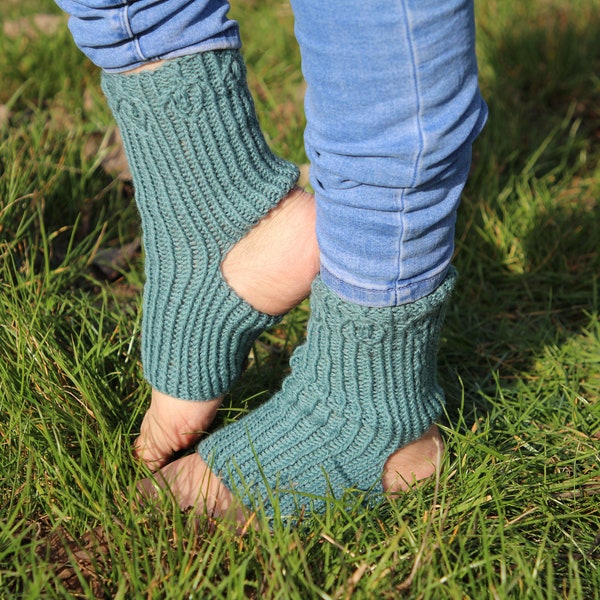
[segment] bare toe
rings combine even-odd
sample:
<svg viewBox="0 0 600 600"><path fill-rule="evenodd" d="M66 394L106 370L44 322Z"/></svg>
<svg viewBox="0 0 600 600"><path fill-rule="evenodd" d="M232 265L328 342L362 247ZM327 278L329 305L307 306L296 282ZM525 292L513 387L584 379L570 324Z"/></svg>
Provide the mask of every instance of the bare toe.
<svg viewBox="0 0 600 600"><path fill-rule="evenodd" d="M197 442L213 421L221 402L221 398L200 402L195 402L173 398L153 388L151 403L145 415L141 425L139 437L134 442L134 456L143 461L150 470L156 471L171 461L177 452L187 449Z"/></svg>

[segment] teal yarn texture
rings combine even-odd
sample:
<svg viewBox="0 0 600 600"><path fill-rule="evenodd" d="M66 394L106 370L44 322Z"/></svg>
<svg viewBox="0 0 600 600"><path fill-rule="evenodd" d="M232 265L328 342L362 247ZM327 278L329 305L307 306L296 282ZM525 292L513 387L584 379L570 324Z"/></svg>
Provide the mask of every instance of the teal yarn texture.
<svg viewBox="0 0 600 600"><path fill-rule="evenodd" d="M442 285L431 294L413 303L390 308L371 308L344 302L318 278L314 281L311 296L311 314L305 343L296 349L291 360L291 373L284 382L280 391L264 404L241 419L218 430L199 444L198 450L203 459L244 502L252 506L256 501L263 502L267 516L275 513L269 495L276 495L281 516L293 516L303 505L309 510L319 510L323 505L322 499L331 494L338 497L347 489L381 491L381 478L385 461L397 449L421 437L439 416L444 402L444 394L437 381L437 352L446 306L457 276L452 267Z"/></svg>
<svg viewBox="0 0 600 600"><path fill-rule="evenodd" d="M228 250L268 213L293 188L298 177L297 167L273 155L263 136L247 86L245 65L238 50L222 50L174 59L154 70L128 74L103 74L102 87L119 126L133 178L136 199L142 222L146 276L143 307L142 360L146 379L159 391L181 399L207 400L225 393L239 375L250 347L259 334L279 319L254 310L225 283L219 267Z"/></svg>

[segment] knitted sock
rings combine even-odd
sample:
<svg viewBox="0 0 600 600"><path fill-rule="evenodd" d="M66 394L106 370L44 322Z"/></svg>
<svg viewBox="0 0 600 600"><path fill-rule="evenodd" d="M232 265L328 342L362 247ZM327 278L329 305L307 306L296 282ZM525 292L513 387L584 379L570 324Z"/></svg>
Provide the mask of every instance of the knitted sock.
<svg viewBox="0 0 600 600"><path fill-rule="evenodd" d="M291 362L292 371L277 394L255 411L214 433L199 444L198 452L230 489L250 505L257 496L264 502L267 514L274 514L268 493L268 487L277 495L282 516L290 515L307 500L302 494L324 497L330 492L338 497L344 489L380 490L384 463L397 449L422 436L439 415L445 398L437 382L436 355L446 304L456 279L453 267L442 285L430 295L410 304L388 308L368 308L343 301L317 278L312 287L311 309L306 342L294 352ZM323 503L316 500L311 508L318 509Z"/></svg>
<svg viewBox="0 0 600 600"><path fill-rule="evenodd" d="M102 86L119 126L134 181L137 202L142 221L146 278L143 312L142 357L146 379L158 390L180 399L207 400L223 394L239 374L244 360L255 338L279 319L254 310L225 283L219 267L228 250L284 198L299 177L297 167L272 155L263 137L246 83L245 66L238 50L221 50L171 60L156 70L127 75L103 74Z"/></svg>

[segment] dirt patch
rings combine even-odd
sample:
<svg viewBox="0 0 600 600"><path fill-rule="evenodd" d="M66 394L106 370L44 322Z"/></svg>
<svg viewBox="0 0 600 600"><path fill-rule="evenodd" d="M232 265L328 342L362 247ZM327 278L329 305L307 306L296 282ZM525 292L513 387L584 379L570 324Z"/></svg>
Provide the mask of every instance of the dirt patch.
<svg viewBox="0 0 600 600"><path fill-rule="evenodd" d="M103 599L108 597L102 573L110 572L111 566L111 561L108 549L108 540L103 528L99 527L76 540L62 528L49 535L45 544L40 544L37 549L38 556L46 562L54 566L56 578L60 581L63 587L75 598L94 598Z"/></svg>

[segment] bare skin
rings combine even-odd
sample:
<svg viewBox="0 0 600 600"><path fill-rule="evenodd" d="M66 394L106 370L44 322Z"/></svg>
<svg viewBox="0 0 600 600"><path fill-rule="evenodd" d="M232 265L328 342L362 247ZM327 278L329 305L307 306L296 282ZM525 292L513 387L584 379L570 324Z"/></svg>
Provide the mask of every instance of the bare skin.
<svg viewBox="0 0 600 600"><path fill-rule="evenodd" d="M154 498L157 493L155 485L168 488L179 506L183 509L191 508L196 512L225 518L235 523L238 528L243 530L252 521L252 515L232 494L217 475L213 473L198 453L192 453L166 465L155 476L154 480L144 479L138 487L145 498ZM419 439L396 451L385 463L382 481L384 490L390 493L401 493L433 475L439 468L444 446L438 427L434 425Z"/></svg>
<svg viewBox="0 0 600 600"><path fill-rule="evenodd" d="M309 295L311 284L319 269L319 254L315 231L315 199L303 190L295 188L226 255L221 267L224 278L237 293L257 310L274 315L284 314ZM155 485L167 486L182 509L192 507L200 513L226 516L242 526L248 525L246 511L196 452L172 462L174 454L195 444L207 430L214 419L222 398L199 402L176 399L153 388L150 407L145 414L138 437L134 444L134 453L157 475L140 483L140 491L147 497L156 495ZM390 493L409 489L415 483L431 476L437 470L444 444L436 426L432 426L420 439L396 451L386 462L382 476L383 488ZM163 60L130 71L130 73L159 68Z"/></svg>

